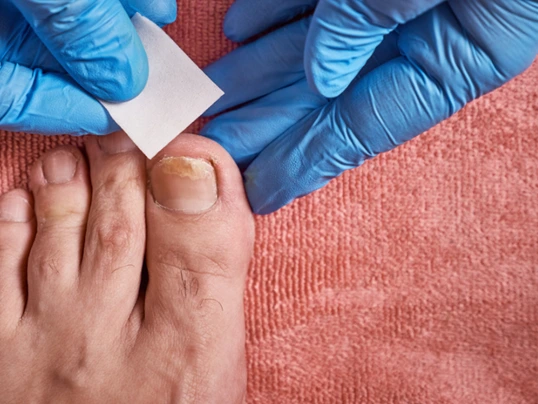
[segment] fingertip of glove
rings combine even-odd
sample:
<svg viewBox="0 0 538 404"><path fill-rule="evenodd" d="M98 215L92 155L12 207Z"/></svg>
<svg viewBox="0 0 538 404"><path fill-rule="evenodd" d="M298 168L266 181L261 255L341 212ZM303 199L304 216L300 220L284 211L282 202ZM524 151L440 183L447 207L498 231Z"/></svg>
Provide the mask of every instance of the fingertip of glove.
<svg viewBox="0 0 538 404"><path fill-rule="evenodd" d="M168 1L166 2L162 2L160 7L156 10L152 9L154 14L153 18L147 17L154 20L156 24L162 26L170 24L174 22L177 18L177 5L176 1Z"/></svg>
<svg viewBox="0 0 538 404"><path fill-rule="evenodd" d="M247 187L247 198L249 202L252 212L257 215L267 215L274 212L276 210L271 209L266 205L263 202L261 203L258 202L258 198L252 195L253 191L249 192Z"/></svg>
<svg viewBox="0 0 538 404"><path fill-rule="evenodd" d="M316 74L311 71L307 70L306 75L308 85L311 90L315 93L329 99L335 98L339 96L345 89L349 83L344 84L340 82L342 80L335 80L331 78L321 74Z"/></svg>
<svg viewBox="0 0 538 404"><path fill-rule="evenodd" d="M279 209L274 209L266 207L261 207L263 208L257 209L253 208L251 203L251 209L254 214L262 216L271 214L272 213Z"/></svg>
<svg viewBox="0 0 538 404"><path fill-rule="evenodd" d="M131 18L135 13L139 13L161 27L173 23L177 17L177 3L175 0L155 1L150 2L143 0L120 0L128 14Z"/></svg>
<svg viewBox="0 0 538 404"><path fill-rule="evenodd" d="M230 40L234 42L242 42L249 38L241 31L239 22L237 20L235 13L233 12L233 8L231 8L226 15L223 22L223 31L225 36Z"/></svg>
<svg viewBox="0 0 538 404"><path fill-rule="evenodd" d="M276 206L274 201L275 195L274 193L268 193L266 186L261 193L256 180L257 175L255 173L257 168L251 164L243 174L246 194L253 213L257 215L267 215L274 212L282 206Z"/></svg>
<svg viewBox="0 0 538 404"><path fill-rule="evenodd" d="M268 202L264 199L260 199L253 195L254 192L252 191L249 192L247 187L247 198L249 202L252 212L257 215L268 215L278 210L281 206L274 207L272 203Z"/></svg>
<svg viewBox="0 0 538 404"><path fill-rule="evenodd" d="M304 61L304 65L307 82L311 90L317 94L327 98L336 98L348 87L353 78L357 73L348 66L340 60L331 60L327 57L321 58L311 46L305 47Z"/></svg>

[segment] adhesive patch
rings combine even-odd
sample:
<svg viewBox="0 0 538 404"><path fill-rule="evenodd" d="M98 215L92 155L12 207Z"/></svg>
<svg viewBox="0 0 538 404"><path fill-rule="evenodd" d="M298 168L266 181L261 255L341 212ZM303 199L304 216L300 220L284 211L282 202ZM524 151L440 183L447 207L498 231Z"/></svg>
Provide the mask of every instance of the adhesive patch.
<svg viewBox="0 0 538 404"><path fill-rule="evenodd" d="M154 23L137 13L131 20L146 51L149 63L149 76L147 84L141 94L129 101L121 103L113 103L100 101L114 120L127 134L146 156L151 159L213 104L224 94L166 33Z"/></svg>

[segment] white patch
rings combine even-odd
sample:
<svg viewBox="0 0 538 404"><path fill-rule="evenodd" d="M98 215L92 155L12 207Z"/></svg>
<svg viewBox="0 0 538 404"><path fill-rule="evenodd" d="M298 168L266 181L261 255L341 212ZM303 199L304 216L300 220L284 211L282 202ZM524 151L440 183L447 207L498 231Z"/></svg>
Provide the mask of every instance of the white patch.
<svg viewBox="0 0 538 404"><path fill-rule="evenodd" d="M100 101L114 120L127 134L146 156L151 159L213 104L224 94L166 33L151 21L137 13L131 20L146 50L149 63L149 78L146 86L140 95L130 101L119 103Z"/></svg>

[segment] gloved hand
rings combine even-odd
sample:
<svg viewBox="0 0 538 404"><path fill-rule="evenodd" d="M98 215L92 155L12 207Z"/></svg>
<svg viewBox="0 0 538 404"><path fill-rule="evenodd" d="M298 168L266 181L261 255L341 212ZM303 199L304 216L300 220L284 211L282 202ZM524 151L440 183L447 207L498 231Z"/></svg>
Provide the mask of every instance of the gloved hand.
<svg viewBox="0 0 538 404"><path fill-rule="evenodd" d="M148 73L148 60L140 40L129 18L137 11L161 25L174 21L176 16L176 0L57 0L51 1L29 0L0 0L0 129L45 134L105 134L119 129L95 97L109 101L125 101L138 95L146 84Z"/></svg>
<svg viewBox="0 0 538 404"><path fill-rule="evenodd" d="M345 170L359 166L366 160L394 148L454 114L467 103L500 86L529 67L538 52L538 0L451 0L444 2L436 0L392 0L380 2L372 0L320 0L312 17L299 20L234 51L206 69L206 73L226 92L225 96L208 111L209 115L240 105L239 109L224 113L212 121L203 129L202 134L219 142L228 150L244 170L245 185L252 208L257 213L271 213L298 197L318 189ZM313 0L236 0L225 19L225 33L234 40L243 40L316 5Z"/></svg>

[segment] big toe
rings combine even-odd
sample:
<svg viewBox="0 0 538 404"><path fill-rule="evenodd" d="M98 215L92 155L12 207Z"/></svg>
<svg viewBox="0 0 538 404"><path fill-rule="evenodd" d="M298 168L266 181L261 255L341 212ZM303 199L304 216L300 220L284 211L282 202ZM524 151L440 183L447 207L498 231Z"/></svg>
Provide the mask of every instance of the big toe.
<svg viewBox="0 0 538 404"><path fill-rule="evenodd" d="M146 205L147 229L147 244L146 259L149 277L145 306L145 323L152 334L169 338L174 335L172 343L178 346L184 360L179 362L186 366L193 363L203 367L190 374L211 374L211 380L201 381L206 387L204 392L187 392L188 396L211 402L211 392L227 392L233 396L235 390L239 395L246 376L240 369L244 369L244 330L243 297L245 278L252 252L254 233L253 220L238 168L226 151L213 141L195 135L183 135L161 152L148 166L149 187ZM170 363L169 369L174 368L177 358L162 358ZM201 383L188 383L195 387ZM237 401L229 396L231 402Z"/></svg>

